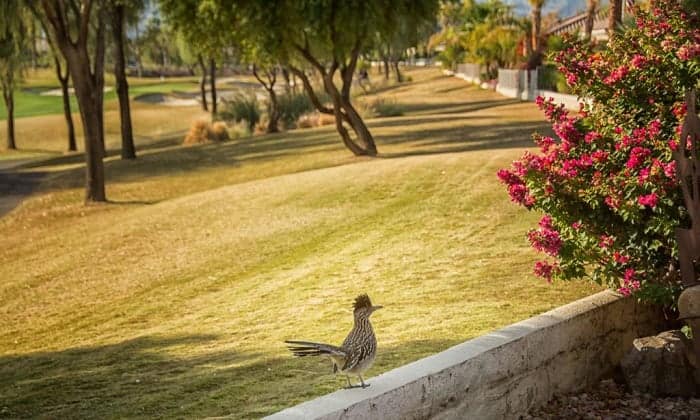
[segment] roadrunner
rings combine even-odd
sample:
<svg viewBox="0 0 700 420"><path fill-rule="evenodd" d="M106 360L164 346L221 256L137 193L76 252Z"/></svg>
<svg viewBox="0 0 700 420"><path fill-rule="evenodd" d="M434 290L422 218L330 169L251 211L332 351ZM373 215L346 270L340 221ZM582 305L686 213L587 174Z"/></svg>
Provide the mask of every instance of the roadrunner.
<svg viewBox="0 0 700 420"><path fill-rule="evenodd" d="M363 382L362 374L371 367L376 355L377 343L375 335L369 319L372 313L383 306L373 306L367 294L361 294L354 301L354 323L353 327L340 347L327 344L303 341L290 340L286 341L291 352L297 357L312 356L327 356L331 358L334 374L339 371L345 375L348 382L348 388L360 387L364 388L370 385ZM361 385L351 385L349 374L358 375Z"/></svg>

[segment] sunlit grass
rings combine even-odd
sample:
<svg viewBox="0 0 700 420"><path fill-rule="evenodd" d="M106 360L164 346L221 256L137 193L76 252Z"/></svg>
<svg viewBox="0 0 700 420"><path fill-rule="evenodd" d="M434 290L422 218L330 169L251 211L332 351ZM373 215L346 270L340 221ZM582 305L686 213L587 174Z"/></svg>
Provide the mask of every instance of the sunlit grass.
<svg viewBox="0 0 700 420"><path fill-rule="evenodd" d="M546 128L533 105L506 100L493 93L464 86L462 81L441 77L433 70L412 72L415 82L386 91L405 109L405 116L370 120L382 157L373 159L351 157L330 127L255 137L235 142L184 148L167 143L142 152L138 161L126 162L111 157L106 164L110 205L82 206L82 168L68 156L29 170L52 170L52 177L40 193L0 220L0 325L0 417L152 417L260 416L339 388L344 379L332 377L328 361L290 358L281 342L292 337L340 343L351 326L351 300L364 291L385 308L373 317L381 351L369 377L593 292L585 283L548 285L530 275L535 256L525 241L525 233L538 219L510 202L494 173L519 155L532 130Z"/></svg>

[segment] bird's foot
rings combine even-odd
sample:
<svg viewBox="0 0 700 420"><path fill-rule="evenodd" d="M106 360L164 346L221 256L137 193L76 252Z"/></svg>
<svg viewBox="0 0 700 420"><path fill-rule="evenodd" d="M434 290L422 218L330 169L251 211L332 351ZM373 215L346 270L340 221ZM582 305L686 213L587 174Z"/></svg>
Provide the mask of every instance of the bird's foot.
<svg viewBox="0 0 700 420"><path fill-rule="evenodd" d="M361 386L362 389L363 387L363 389L368 387L371 385L369 384L364 384L364 382Z"/></svg>
<svg viewBox="0 0 700 420"><path fill-rule="evenodd" d="M344 387L343 389L350 389L358 388L362 388L366 387L361 385L357 384L359 385L349 385Z"/></svg>

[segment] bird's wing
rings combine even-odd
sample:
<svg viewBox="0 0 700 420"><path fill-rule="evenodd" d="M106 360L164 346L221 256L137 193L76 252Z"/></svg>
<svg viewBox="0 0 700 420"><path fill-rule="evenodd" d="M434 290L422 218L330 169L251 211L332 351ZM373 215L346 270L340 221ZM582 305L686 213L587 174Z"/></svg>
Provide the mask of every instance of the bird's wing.
<svg viewBox="0 0 700 420"><path fill-rule="evenodd" d="M353 368L362 360L366 358L370 351L370 347L366 345L363 345L354 347L349 353L345 361L345 365L341 369L341 371L345 371L349 370Z"/></svg>
<svg viewBox="0 0 700 420"><path fill-rule="evenodd" d="M287 343L289 349L294 355L298 357L324 355L346 357L348 353L343 348L327 344L303 341L288 340L284 342Z"/></svg>

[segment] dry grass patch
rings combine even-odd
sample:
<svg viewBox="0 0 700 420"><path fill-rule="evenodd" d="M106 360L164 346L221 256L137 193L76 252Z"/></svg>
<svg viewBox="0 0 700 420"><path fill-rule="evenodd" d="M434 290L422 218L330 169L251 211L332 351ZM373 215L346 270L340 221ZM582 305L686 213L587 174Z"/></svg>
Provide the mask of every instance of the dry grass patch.
<svg viewBox="0 0 700 420"><path fill-rule="evenodd" d="M294 338L340 342L351 325L351 298L364 291L385 308L374 317L381 350L370 377L512 322L532 316L597 290L584 283L546 285L529 274L534 258L524 234L538 219L509 202L494 173L518 156L533 129L546 127L533 104L515 103L429 71L412 72L415 82L386 91L407 109L405 116L368 121L382 154L378 159L353 158L330 126L189 147L171 146L145 150L136 161L107 160L108 205L82 207L82 167L58 168L43 192L0 220L0 279L0 380L2 416L66 418L260 416L338 388L344 379L332 377L327 361L290 358L281 341Z"/></svg>

